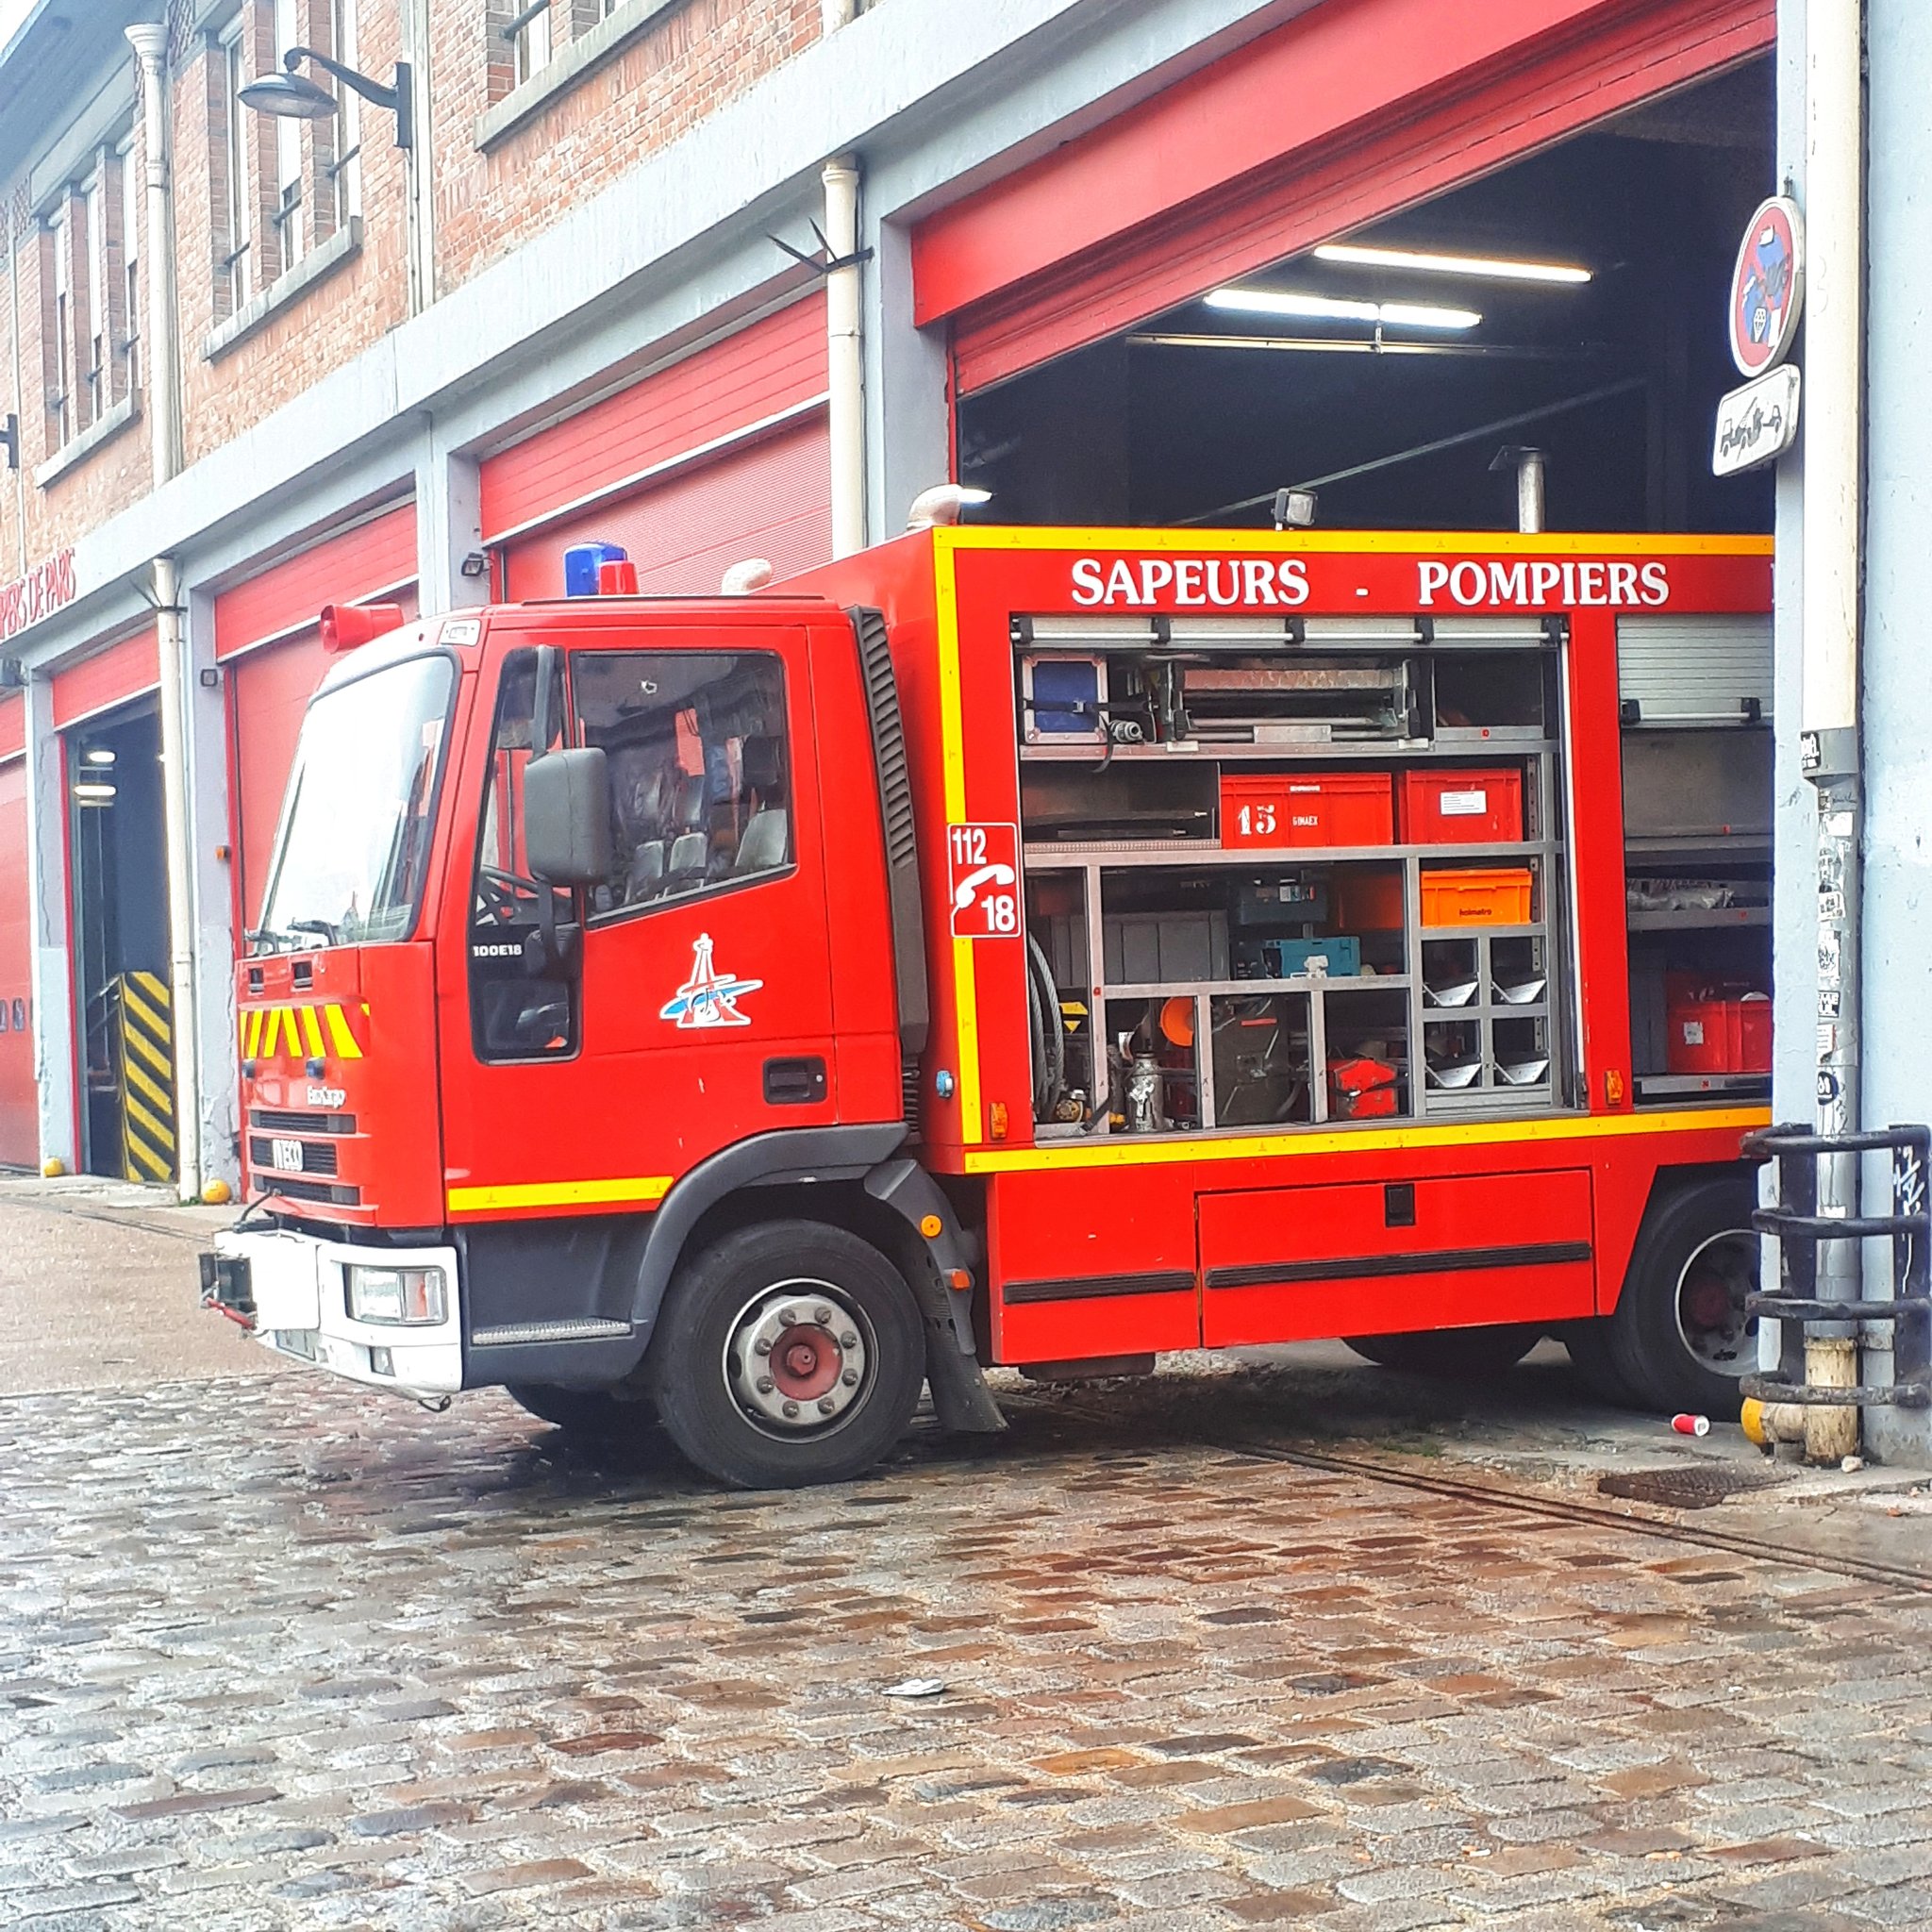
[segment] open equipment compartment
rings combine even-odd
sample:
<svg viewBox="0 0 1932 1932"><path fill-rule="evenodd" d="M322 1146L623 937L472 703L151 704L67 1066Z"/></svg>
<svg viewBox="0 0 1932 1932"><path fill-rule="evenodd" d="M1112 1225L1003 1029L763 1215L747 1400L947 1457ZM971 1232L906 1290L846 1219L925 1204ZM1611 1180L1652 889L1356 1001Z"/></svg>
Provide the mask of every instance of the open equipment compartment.
<svg viewBox="0 0 1932 1932"><path fill-rule="evenodd" d="M1057 1013L1060 1038L1035 1050L1035 1136L1040 1141L1287 1128L1574 1106L1576 1051L1565 1003L1570 859L1561 820L1566 621L1559 617L1195 617L1015 618L1012 622L1023 858L1034 1014Z"/></svg>
<svg viewBox="0 0 1932 1932"><path fill-rule="evenodd" d="M1670 1105L1701 1095L1756 1098L1770 1093L1771 861L1773 797L1772 643L1769 616L1631 615L1618 621L1619 690L1635 1098L1640 1106Z"/></svg>

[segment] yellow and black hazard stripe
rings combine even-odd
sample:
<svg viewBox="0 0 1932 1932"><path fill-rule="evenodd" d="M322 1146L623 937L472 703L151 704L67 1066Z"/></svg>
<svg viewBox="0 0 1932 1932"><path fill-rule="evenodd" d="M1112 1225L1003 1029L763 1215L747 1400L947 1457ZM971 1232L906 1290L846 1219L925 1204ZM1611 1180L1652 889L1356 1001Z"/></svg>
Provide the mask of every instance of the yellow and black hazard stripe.
<svg viewBox="0 0 1932 1932"><path fill-rule="evenodd" d="M360 1059L363 1056L341 1005L336 1002L244 1008L240 1016L240 1050L243 1060L274 1059L285 1056L292 1059L333 1058L341 1060Z"/></svg>
<svg viewBox="0 0 1932 1932"><path fill-rule="evenodd" d="M153 973L134 972L120 975L117 981L119 1085L125 1177L136 1181L165 1181L175 1177L175 1127L171 998L167 981Z"/></svg>

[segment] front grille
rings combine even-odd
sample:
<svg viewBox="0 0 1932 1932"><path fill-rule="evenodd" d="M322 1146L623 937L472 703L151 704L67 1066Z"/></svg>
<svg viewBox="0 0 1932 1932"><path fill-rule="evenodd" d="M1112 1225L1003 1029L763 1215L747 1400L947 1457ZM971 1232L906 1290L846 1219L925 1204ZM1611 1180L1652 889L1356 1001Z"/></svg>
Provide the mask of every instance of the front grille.
<svg viewBox="0 0 1932 1932"><path fill-rule="evenodd" d="M313 1135L352 1135L358 1130L355 1115L313 1113L305 1111L255 1108L250 1111L249 1122L252 1126L284 1134Z"/></svg>
<svg viewBox="0 0 1932 1932"><path fill-rule="evenodd" d="M300 1180L291 1176L259 1172L257 1176L268 1192L288 1198L337 1206L355 1206L359 1204L359 1190L355 1186Z"/></svg>
<svg viewBox="0 0 1932 1932"><path fill-rule="evenodd" d="M302 1173L334 1176L339 1172L338 1148L330 1141L305 1141L301 1144ZM257 1137L251 1140L249 1150L251 1164L261 1174L276 1171L274 1154L274 1144L269 1139Z"/></svg>

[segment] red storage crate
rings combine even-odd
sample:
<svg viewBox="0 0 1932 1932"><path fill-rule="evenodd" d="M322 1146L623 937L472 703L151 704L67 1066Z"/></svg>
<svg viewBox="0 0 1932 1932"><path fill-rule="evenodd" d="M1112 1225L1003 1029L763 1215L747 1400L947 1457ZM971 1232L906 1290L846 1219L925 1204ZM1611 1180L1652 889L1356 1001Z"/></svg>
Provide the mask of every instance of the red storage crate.
<svg viewBox="0 0 1932 1932"><path fill-rule="evenodd" d="M1387 846L1393 841L1393 782L1388 773L1312 772L1257 774L1224 771L1221 781L1221 841L1224 848Z"/></svg>
<svg viewBox="0 0 1932 1932"><path fill-rule="evenodd" d="M1449 769L1427 767L1406 770L1402 775L1399 820L1401 840L1415 843L1446 843L1515 842L1523 839L1523 775L1520 768Z"/></svg>
<svg viewBox="0 0 1932 1932"><path fill-rule="evenodd" d="M1772 1061L1771 1001L1765 994L1733 986L1708 986L1684 974L1667 974L1667 1072L1686 1074L1770 1073Z"/></svg>

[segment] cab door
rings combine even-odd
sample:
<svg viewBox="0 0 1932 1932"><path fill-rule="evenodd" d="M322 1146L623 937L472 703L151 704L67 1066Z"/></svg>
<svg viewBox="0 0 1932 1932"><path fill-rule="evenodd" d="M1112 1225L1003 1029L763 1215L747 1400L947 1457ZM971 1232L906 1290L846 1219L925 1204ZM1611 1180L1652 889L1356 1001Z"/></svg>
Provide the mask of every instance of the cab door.
<svg viewBox="0 0 1932 1932"><path fill-rule="evenodd" d="M451 1213L457 1218L523 1211L579 1212L655 1204L676 1177L723 1145L765 1130L831 1122L838 1108L824 866L807 631L799 625L662 628L557 638L558 684L548 708L573 742L603 748L611 783L612 857L608 878L587 891L552 893L554 921L582 926L580 970L567 977L532 974L544 892L522 859L521 774L531 754L537 652L512 651L504 665L488 758L469 910L464 997L444 1028Z"/></svg>

